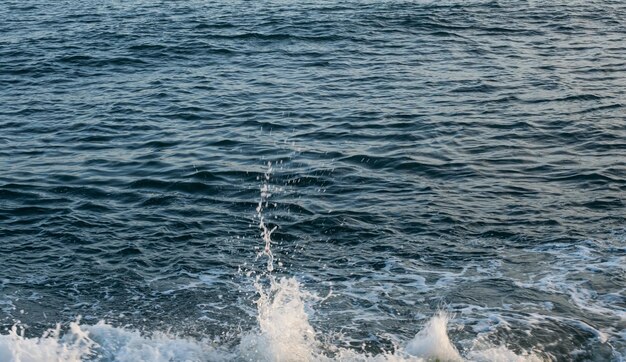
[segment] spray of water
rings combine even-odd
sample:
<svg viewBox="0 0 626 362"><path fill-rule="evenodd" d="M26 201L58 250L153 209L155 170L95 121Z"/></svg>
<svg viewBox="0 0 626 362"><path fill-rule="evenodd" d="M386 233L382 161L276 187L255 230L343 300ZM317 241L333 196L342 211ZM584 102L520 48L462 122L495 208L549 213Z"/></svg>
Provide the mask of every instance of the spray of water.
<svg viewBox="0 0 626 362"><path fill-rule="evenodd" d="M48 330L39 338L26 338L24 335L24 330L15 325L9 330L8 335L0 335L0 361L23 362L77 362L82 361L93 356L92 350L99 346L89 337L89 333L82 329L77 321L70 324L68 333L61 337L61 327L57 324L56 328Z"/></svg>
<svg viewBox="0 0 626 362"><path fill-rule="evenodd" d="M268 206L269 202L268 200L271 195L270 179L272 171L272 164L270 160L267 165L267 169L264 175L264 180L260 190L260 199L256 210L259 223L259 227L261 230L261 236L265 244L263 249L259 254L259 256L267 256L267 268L268 272L272 272L274 268L273 264L274 258L271 248L272 239L271 238L272 233L276 230L276 226L270 229L266 226L263 211Z"/></svg>

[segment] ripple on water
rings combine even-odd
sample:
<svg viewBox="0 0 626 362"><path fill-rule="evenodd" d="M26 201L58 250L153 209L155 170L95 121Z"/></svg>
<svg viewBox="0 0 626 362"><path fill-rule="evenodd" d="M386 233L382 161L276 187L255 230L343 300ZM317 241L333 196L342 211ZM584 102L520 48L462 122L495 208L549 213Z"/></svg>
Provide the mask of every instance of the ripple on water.
<svg viewBox="0 0 626 362"><path fill-rule="evenodd" d="M172 359L244 360L293 355L344 360L409 360L435 354L481 361L539 357L620 360L626 355L624 332L624 213L626 134L623 94L626 7L620 2L601 0L591 2L397 1L336 2L323 0L305 4L285 2L98 3L4 2L0 15L0 191L0 321L4 327L27 326L25 337L13 330L0 336L0 360L10 351L32 351L34 358L82 359L93 346L84 335L89 330L104 359L132 360L159 355ZM272 194L264 208L265 223L276 230L272 236L278 289L255 290L254 279L265 267L255 211L267 161L273 161ZM258 319L269 317L298 325L269 333ZM285 320L275 294L281 292L299 308ZM294 350L275 341L278 332L293 332ZM63 328L36 339L59 321ZM254 300L266 294L264 314ZM313 293L330 296L323 301L303 297ZM448 327L437 310L450 311ZM69 327L79 314L84 321Z"/></svg>

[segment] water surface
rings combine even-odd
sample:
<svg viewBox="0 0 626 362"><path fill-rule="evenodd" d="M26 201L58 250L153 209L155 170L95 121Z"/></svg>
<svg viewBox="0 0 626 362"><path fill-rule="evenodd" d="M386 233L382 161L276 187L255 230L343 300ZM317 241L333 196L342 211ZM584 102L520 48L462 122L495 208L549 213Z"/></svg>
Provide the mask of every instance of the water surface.
<svg viewBox="0 0 626 362"><path fill-rule="evenodd" d="M0 324L6 329L0 337L0 360L44 360L147 361L416 359L431 356L493 361L519 359L621 361L626 357L626 5L619 1L351 1L66 1L40 1L4 1L0 6L0 277ZM259 218L270 231L274 270L269 274ZM37 339L60 322L60 332Z"/></svg>

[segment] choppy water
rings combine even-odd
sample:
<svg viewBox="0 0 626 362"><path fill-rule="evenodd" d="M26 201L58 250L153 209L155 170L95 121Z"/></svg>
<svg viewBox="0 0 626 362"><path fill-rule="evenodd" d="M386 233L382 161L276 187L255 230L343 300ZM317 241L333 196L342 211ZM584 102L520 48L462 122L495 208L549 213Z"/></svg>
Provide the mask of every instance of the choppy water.
<svg viewBox="0 0 626 362"><path fill-rule="evenodd" d="M0 3L0 325L0 361L192 361L417 360L431 358L494 361L533 360L624 361L626 352L626 3L619 1L277 1L38 1ZM267 272L269 251L274 255L273 272Z"/></svg>

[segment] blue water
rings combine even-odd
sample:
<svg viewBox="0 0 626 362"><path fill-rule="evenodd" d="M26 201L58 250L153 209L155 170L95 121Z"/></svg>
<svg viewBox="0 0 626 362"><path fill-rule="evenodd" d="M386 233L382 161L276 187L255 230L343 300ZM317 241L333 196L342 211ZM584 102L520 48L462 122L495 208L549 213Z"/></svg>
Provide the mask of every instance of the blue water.
<svg viewBox="0 0 626 362"><path fill-rule="evenodd" d="M0 3L0 361L191 361L416 360L431 358L482 361L545 360L568 361L624 361L626 352L626 3L619 1L408 1L392 0L295 2L290 0L246 1L8 1ZM268 272L268 254L259 223L265 226L274 269Z"/></svg>

